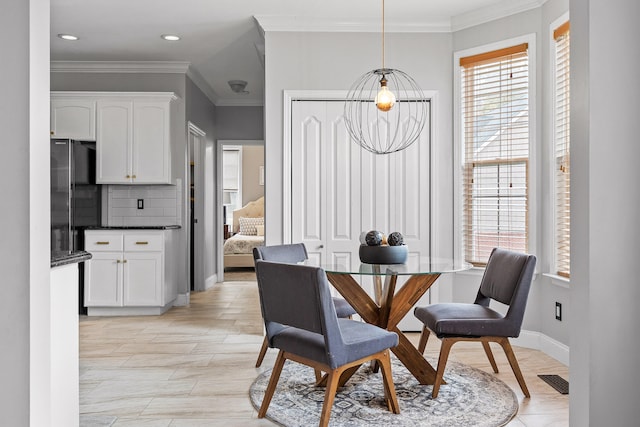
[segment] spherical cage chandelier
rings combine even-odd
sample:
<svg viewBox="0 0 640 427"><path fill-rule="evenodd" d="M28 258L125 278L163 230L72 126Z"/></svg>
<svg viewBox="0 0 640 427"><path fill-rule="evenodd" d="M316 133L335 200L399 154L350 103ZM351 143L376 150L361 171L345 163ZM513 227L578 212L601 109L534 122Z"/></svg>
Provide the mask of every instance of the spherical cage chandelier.
<svg viewBox="0 0 640 427"><path fill-rule="evenodd" d="M353 84L346 98L344 108L346 127L352 139L364 149L375 154L387 154L406 149L418 139L427 121L428 102L418 84L407 74L397 69L381 68L366 72Z"/></svg>
<svg viewBox="0 0 640 427"><path fill-rule="evenodd" d="M385 2L382 0L382 67L371 71L361 76L352 86L345 101L344 110L346 127L352 139L364 149L376 154L387 154L406 149L417 140L427 121L428 102L418 84L407 74L399 70L385 67L385 21L384 16Z"/></svg>

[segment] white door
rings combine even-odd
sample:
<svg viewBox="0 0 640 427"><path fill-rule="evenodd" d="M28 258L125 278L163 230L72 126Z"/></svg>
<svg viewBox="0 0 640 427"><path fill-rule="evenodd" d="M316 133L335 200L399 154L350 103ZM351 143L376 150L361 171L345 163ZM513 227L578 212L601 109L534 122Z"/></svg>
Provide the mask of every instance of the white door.
<svg viewBox="0 0 640 427"><path fill-rule="evenodd" d="M292 107L292 136L291 140L292 182L291 230L292 242L304 242L311 257L321 262L336 261L356 267L359 263L358 251L360 233L375 229L387 234L394 231L402 233L409 250L409 262L415 262L420 256L430 256L430 129L425 127L419 140L405 150L387 155L377 155L370 153L351 141L344 126L343 101L294 101ZM420 325L411 312L399 325L402 330L419 330ZM365 278L362 284L372 295L372 278ZM428 294L418 304L428 304Z"/></svg>

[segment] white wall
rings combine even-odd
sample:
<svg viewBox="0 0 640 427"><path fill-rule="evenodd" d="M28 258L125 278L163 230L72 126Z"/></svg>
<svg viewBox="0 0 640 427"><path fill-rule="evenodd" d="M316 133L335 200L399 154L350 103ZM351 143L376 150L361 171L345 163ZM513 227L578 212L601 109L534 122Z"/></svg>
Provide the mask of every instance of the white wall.
<svg viewBox="0 0 640 427"><path fill-rule="evenodd" d="M3 276L0 304L0 340L2 347L0 354L0 411L3 425L20 426L34 425L46 427L50 425L51 380L49 315L50 311L49 269L50 264L49 219L49 105L49 0L7 0L2 3L0 22L3 34L11 36L11 41L2 44L2 54L6 59L0 81L0 127L4 130L3 154L0 158L0 197L3 203L0 216L5 227L0 245L0 270Z"/></svg>
<svg viewBox="0 0 640 427"><path fill-rule="evenodd" d="M638 402L637 387L640 382L638 363L639 342L636 337L640 316L637 306L640 299L637 268L640 249L640 195L637 184L640 180L640 170L637 165L640 154L639 134L640 86L636 70L640 67L640 51L637 47L640 31L637 21L640 16L640 3L634 0L614 0L606 2L571 0L571 80L572 222L572 282L571 297L575 310L571 333L571 374L570 417L572 426L637 426Z"/></svg>
<svg viewBox="0 0 640 427"><path fill-rule="evenodd" d="M265 198L266 241L271 245L283 242L283 210L282 201L283 175L283 90L347 90L360 75L381 66L380 33L319 33L267 32L265 36L266 59L265 108L265 171L266 175ZM438 91L438 106L433 109L437 122L433 125L438 133L433 144L437 146L435 163L441 165L443 178L439 187L441 198L434 207L436 215L443 219L438 229L443 239L439 242L442 253L452 253L450 238L452 231L452 183L450 166L452 162L452 109L451 105L452 89L451 35L443 33L430 34L418 33L386 33L386 67L399 69L411 75L423 89Z"/></svg>

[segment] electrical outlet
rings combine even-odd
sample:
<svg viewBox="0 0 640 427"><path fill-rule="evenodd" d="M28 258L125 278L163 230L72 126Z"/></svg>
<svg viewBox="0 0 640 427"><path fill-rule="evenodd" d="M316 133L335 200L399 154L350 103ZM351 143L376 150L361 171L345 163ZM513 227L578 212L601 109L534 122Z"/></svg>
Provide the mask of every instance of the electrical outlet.
<svg viewBox="0 0 640 427"><path fill-rule="evenodd" d="M144 209L144 200L142 199L137 199L137 209Z"/></svg>
<svg viewBox="0 0 640 427"><path fill-rule="evenodd" d="M555 316L556 320L561 321L562 321L562 305L560 302L556 302L555 305Z"/></svg>

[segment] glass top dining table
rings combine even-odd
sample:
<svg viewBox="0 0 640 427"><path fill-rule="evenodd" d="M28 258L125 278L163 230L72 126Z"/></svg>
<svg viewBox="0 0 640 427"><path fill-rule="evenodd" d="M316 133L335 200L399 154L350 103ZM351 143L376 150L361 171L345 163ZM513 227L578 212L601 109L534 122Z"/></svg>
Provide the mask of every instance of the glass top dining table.
<svg viewBox="0 0 640 427"><path fill-rule="evenodd" d="M398 324L442 274L454 273L470 269L472 265L462 260L449 258L412 257L404 264L377 264L355 263L351 265L338 261L331 263L319 263L313 260L306 260L304 264L323 268L329 281L366 322L396 333L399 338L399 344L391 350L421 384L433 384L435 380L435 370L399 328ZM373 276L374 296L372 297L366 292L354 277L358 276ZM397 278L404 276L406 280L396 291ZM339 380L342 386L354 371Z"/></svg>
<svg viewBox="0 0 640 427"><path fill-rule="evenodd" d="M460 259L446 258L442 258L420 257L421 258L410 258L405 264L378 264L356 263L352 265L348 265L341 261L318 263L313 260L306 260L304 264L323 268L327 273L346 274L376 276L394 275L400 276L428 275L460 272L471 268L472 265Z"/></svg>

